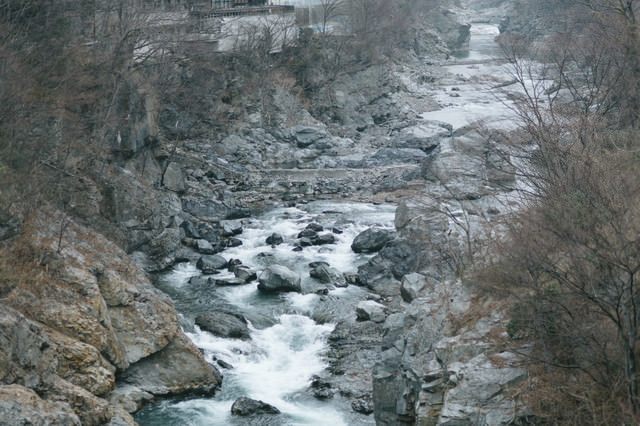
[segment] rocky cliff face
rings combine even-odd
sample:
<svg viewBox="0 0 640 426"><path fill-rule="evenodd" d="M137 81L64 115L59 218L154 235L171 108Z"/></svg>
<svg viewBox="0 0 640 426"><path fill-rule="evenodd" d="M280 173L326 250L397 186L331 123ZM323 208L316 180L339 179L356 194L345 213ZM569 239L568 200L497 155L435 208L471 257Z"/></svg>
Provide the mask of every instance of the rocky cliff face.
<svg viewBox="0 0 640 426"><path fill-rule="evenodd" d="M580 15L571 10L580 7L580 5L569 1L541 1L519 0L508 4L506 11L506 15L500 25L501 32L505 34L515 34L531 38L531 40L538 40L542 39L550 34L564 33L575 29L576 23L574 18Z"/></svg>
<svg viewBox="0 0 640 426"><path fill-rule="evenodd" d="M47 210L32 214L25 224L21 236L3 249L3 259L12 259L11 263L3 263L3 282L0 303L2 323L1 367L0 378L4 392L15 390L19 398L3 406L7 418L18 422L49 422L64 424L132 424L132 420L117 398L111 397L117 382L130 384L130 390L125 400L131 405L133 390L147 392L146 398L189 391L212 392L219 385L220 377L215 368L207 364L179 328L175 310L167 297L155 289L144 274L122 250L99 234L80 225L59 212ZM165 359L165 366L176 360L189 368L188 374L176 368L160 371L146 366L158 359ZM25 277L19 280L11 280L12 276Z"/></svg>

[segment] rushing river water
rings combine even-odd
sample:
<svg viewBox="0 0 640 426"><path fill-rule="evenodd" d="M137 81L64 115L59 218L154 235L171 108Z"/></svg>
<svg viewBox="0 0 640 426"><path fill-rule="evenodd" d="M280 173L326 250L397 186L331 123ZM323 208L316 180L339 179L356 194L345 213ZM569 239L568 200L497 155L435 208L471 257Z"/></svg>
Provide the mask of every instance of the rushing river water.
<svg viewBox="0 0 640 426"><path fill-rule="evenodd" d="M231 417L230 408L236 398L243 396L264 401L277 407L283 414L276 416L264 416L258 420L252 419L251 424L286 425L324 425L373 424L373 419L350 412L346 403L338 396L326 401L316 399L307 391L313 375L320 374L326 367L324 356L327 349L327 337L334 327L331 322L320 324L310 318L320 311L325 312L326 303L336 303L335 310L347 309L355 318L355 303L366 298L366 291L358 287L336 288L309 277L309 262L322 261L343 272L355 272L357 265L364 263L368 256L354 253L349 246L357 234L374 225L392 230L395 206L351 203L314 202L293 208L276 208L258 217L245 221L243 233L239 236L243 244L220 253L227 259L239 259L244 264L258 271L271 264L285 265L302 277L302 293L262 294L254 283L238 286L197 286L189 283L190 278L201 273L192 263L181 263L160 279L157 285L171 296L183 319L183 324L188 335L212 363L218 358L234 367L221 370L224 375L222 387L213 398L198 398L165 401L146 408L135 417L141 425L216 425L247 424L247 419ZM244 314L251 324L251 340L223 339L198 329L193 322L195 315L221 307L231 308ZM313 222L334 233L336 240L334 244L306 247L301 251L293 251L299 232ZM264 242L275 231L284 237L284 243L273 247ZM330 290L327 296L315 293L324 288ZM214 277L224 278L224 273Z"/></svg>
<svg viewBox="0 0 640 426"><path fill-rule="evenodd" d="M324 261L341 272L354 272L369 256L354 253L349 246L358 233L374 225L392 229L395 206L336 202L315 202L289 208L279 207L244 222L241 246L228 249L220 254L227 259L238 259L245 265L259 271L272 264L284 265L302 276L302 293L266 295L257 290L256 282L239 286L194 285L189 283L190 278L201 274L193 263L181 263L159 278L157 286L170 295L182 319L183 328L212 364L220 361L233 368L220 368L224 377L222 387L214 397L171 399L147 406L134 417L140 425L323 425L361 425L374 424L373 416L366 416L352 412L348 399L338 395L326 400L315 399L308 390L313 376L320 374L326 369L327 338L341 314L355 316L355 305L368 296L365 290L355 286L335 288L309 277L309 262ZM497 27L489 25L473 26L469 53L446 68L455 76L461 76L473 83L462 87L455 79L442 85L440 96L441 110L423 114L424 119L448 122L457 128L481 119L499 120L507 112L504 103L489 93L488 76L499 72L499 65L491 62L498 54L494 38L497 34ZM222 308L241 313L249 320L251 340L221 339L199 329L194 323L196 315ZM230 408L234 400L242 396L261 400L277 407L283 414L248 419L231 417ZM311 222L318 223L337 237L334 244L306 247L301 251L293 251L296 235ZM284 237L284 244L273 247L264 242L274 231ZM326 296L317 293L322 289L328 289ZM450 97L455 87L456 97Z"/></svg>

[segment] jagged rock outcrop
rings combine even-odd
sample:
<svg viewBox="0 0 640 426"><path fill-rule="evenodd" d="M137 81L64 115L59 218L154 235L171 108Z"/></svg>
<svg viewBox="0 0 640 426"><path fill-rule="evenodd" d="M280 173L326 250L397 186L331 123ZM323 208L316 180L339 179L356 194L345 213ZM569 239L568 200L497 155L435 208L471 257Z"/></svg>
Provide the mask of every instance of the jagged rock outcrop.
<svg viewBox="0 0 640 426"><path fill-rule="evenodd" d="M494 340L490 337L504 333L503 313L497 308L490 309L478 308L477 305L492 306L492 301L475 296L472 288L455 278L453 264L446 268L433 268L433 262L446 260L445 248L431 245L435 243L450 245L448 239L439 238L428 240L429 248L421 251L431 261L416 268L423 273L404 274L400 288L402 300L384 322L380 358L373 370L373 399L376 423L382 425L411 424L483 424L507 424L527 413L509 397L510 388L516 385L526 376L526 372L518 367L516 355L500 351L500 339ZM442 217L419 203L402 203L396 211L396 226L401 234L439 230L443 226Z"/></svg>
<svg viewBox="0 0 640 426"><path fill-rule="evenodd" d="M193 343L181 332L163 349L132 365L119 376L119 381L127 385L132 385L136 392L143 391L154 395L165 396L189 393L211 394L220 386L222 377L216 368L207 363Z"/></svg>
<svg viewBox="0 0 640 426"><path fill-rule="evenodd" d="M206 362L178 327L177 315L169 299L152 286L142 271L113 243L55 210L45 209L35 213L25 224L22 234L3 248L20 255L10 268L3 289L3 298L0 304L0 381L2 385L20 385L36 391L44 402L33 399L27 390L22 391L28 404L42 405L44 413L61 416L61 424L73 424L74 418L67 413L74 412L83 424L105 424L115 416L122 425L132 420L123 410L106 399L120 378L133 376L152 360L156 375L145 373L135 385L156 395L189 391L212 391L220 384L219 376ZM175 370L176 363L189 366L189 373ZM28 278L14 281L11 274ZM51 412L57 406L59 414Z"/></svg>
<svg viewBox="0 0 640 426"><path fill-rule="evenodd" d="M54 424L64 426L79 426L82 424L78 416L67 404L56 402L52 402L42 399L36 392L29 388L16 384L10 385L0 385L0 417L6 421L16 425L29 424L37 426L42 426Z"/></svg>

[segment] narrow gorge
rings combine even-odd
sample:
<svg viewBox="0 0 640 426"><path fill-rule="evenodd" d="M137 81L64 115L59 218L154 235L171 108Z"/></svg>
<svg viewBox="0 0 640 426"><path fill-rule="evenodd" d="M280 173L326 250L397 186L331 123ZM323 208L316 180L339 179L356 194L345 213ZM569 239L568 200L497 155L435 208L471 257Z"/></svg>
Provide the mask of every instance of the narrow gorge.
<svg viewBox="0 0 640 426"><path fill-rule="evenodd" d="M489 0L400 2L413 12L408 24L375 49L355 41L356 19L342 30L336 14L317 28L295 29L296 42L288 46L286 36L262 51L259 42L235 53L203 51L199 42L209 36L211 12L183 1L175 12L168 3L144 17L163 47L147 42L135 46L124 29L108 49L134 52L126 61L96 64L79 58L98 45L99 13L82 15L84 41L68 56L83 73L69 77L83 86L77 105L54 108L50 117L24 108L16 117L29 117L28 129L0 128L0 143L12 135L44 139L56 150L29 157L9 143L0 152L0 172L13 182L0 188L0 425L418 425L485 425L536 424L530 408L518 397L518 387L527 383L530 374L509 341L509 306L478 287L473 266L493 257L489 244L505 233L502 221L522 206L521 191L526 184L514 167L507 135L520 129L517 101L523 90L496 39L502 30L523 31L516 2ZM176 29L167 23L181 14L201 20ZM8 2L5 20L32 14ZM35 106L45 98L41 85L27 91ZM0 91L7 89L11 74L1 71ZM523 79L533 86L546 77L531 74ZM29 158L37 159L27 175L19 174ZM10 58L18 49L9 43L0 52ZM169 41L170 28L184 43ZM110 91L94 92L102 80ZM8 68L21 67L0 56ZM227 20L234 9L220 9ZM76 142L78 131L91 135Z"/></svg>

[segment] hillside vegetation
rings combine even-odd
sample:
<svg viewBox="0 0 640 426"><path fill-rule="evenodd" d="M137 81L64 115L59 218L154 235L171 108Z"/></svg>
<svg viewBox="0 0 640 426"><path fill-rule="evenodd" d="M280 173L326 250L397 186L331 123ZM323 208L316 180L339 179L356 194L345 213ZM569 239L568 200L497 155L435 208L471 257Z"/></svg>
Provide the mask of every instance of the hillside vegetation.
<svg viewBox="0 0 640 426"><path fill-rule="evenodd" d="M514 302L508 331L513 342L531 363L532 379L522 391L541 421L556 424L637 424L640 413L640 289L637 284L640 277L640 178L638 174L640 141L640 66L638 16L640 5L637 1L593 0L582 2L543 4L535 1L520 5L538 18L524 26L511 21L500 39L515 79L521 85L523 94L517 101L517 111L521 120L520 137L513 140L512 157L526 188L522 192L522 211L505 224L508 237L497 246L499 259L484 271L484 280L492 291L506 292Z"/></svg>

